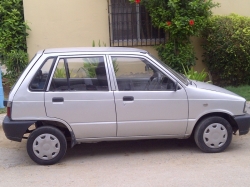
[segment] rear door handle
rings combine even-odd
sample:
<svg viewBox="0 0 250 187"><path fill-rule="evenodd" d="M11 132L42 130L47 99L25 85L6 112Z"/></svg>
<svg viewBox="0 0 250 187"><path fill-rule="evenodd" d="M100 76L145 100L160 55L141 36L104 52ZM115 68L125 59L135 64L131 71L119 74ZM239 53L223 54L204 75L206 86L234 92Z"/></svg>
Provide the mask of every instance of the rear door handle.
<svg viewBox="0 0 250 187"><path fill-rule="evenodd" d="M133 101L134 99L134 97L132 96L124 96L123 99L123 101Z"/></svg>
<svg viewBox="0 0 250 187"><path fill-rule="evenodd" d="M52 97L52 102L64 102L64 98L62 97L54 97L53 99Z"/></svg>

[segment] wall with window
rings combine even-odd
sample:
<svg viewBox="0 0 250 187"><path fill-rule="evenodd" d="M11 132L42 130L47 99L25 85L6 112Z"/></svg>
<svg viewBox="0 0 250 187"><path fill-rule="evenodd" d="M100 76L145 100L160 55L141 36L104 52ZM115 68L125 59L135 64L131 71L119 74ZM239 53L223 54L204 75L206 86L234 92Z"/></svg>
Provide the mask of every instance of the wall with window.
<svg viewBox="0 0 250 187"><path fill-rule="evenodd" d="M152 28L150 24L150 19L144 9L139 7L134 4L133 7L125 0L76 0L72 1L66 0L43 0L39 1L35 0L23 0L25 19L31 29L29 37L27 38L28 52L31 58L37 51L45 48L68 47L78 47L91 46L94 39L97 45L99 40L103 43L114 46L132 46L147 50L156 56L158 54L153 47L154 44L161 43L164 38L162 31ZM241 15L250 16L249 6L250 0L214 0L222 5L218 8L214 8L214 13L217 14L226 15L232 13L236 13ZM200 70L204 68L204 66L201 61L202 49L200 45L201 40L193 37L193 42L195 46L197 56L199 60L197 62L196 69ZM110 1L117 5L110 7Z"/></svg>
<svg viewBox="0 0 250 187"><path fill-rule="evenodd" d="M24 9L25 19L31 29L31 30L27 39L28 51L30 58L39 50L46 48L69 47L87 47L91 46L94 39L97 46L100 39L102 46L104 42L109 47L111 37L116 42L115 46L120 46L123 44L119 42L119 37L127 38L126 34L134 34L132 33L128 33L123 24L115 29L123 29L123 31L115 34L111 28L109 28L110 24L116 23L109 20L109 4L107 0L96 0L92 1L88 0L76 0L72 1L64 0L44 0L40 1L28 0L23 0L24 4ZM150 51L153 55L157 55L157 52L151 47L147 47L146 42L152 42L149 40L145 40L145 33L140 32L140 27L135 24L137 30L134 30L135 37L144 37L144 40L136 40L145 43L140 48ZM153 45L157 38L153 38L151 33L154 32L153 36L157 36L156 30L152 30L147 24L146 27L151 30L149 37L155 39L152 44ZM125 10L120 5L116 11L116 12L121 13ZM136 21L137 18L134 14L132 21ZM117 16L122 21L125 17ZM116 0L113 2L123 2L120 0ZM135 47L136 43L133 44ZM127 0L122 1L127 2Z"/></svg>
<svg viewBox="0 0 250 187"><path fill-rule="evenodd" d="M92 46L92 41L95 40L96 42L99 40L107 44L109 43L108 11L107 0L76 0L72 1L68 0L43 0L39 1L35 0L23 0L24 6L25 19L31 29L29 37L27 39L28 51L30 58L39 50L46 48L69 47Z"/></svg>

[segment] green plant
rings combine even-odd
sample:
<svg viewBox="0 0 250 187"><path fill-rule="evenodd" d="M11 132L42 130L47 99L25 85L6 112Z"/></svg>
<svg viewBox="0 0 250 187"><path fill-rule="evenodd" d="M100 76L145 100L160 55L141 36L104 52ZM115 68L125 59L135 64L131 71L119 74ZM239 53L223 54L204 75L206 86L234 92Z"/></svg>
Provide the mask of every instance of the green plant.
<svg viewBox="0 0 250 187"><path fill-rule="evenodd" d="M66 78L66 73L65 68L57 68L54 74L54 77L57 78Z"/></svg>
<svg viewBox="0 0 250 187"><path fill-rule="evenodd" d="M195 63L195 59L194 48L192 44L188 42L184 44L185 43L177 43L176 45L174 41L169 41L165 44L161 44L158 46L156 48L158 52L159 57L167 64L174 69L179 72L183 72L182 64L184 63L186 67L190 67L194 65ZM177 49L175 48L178 48L178 52L174 51ZM174 46L177 45L179 46Z"/></svg>
<svg viewBox="0 0 250 187"><path fill-rule="evenodd" d="M12 50L4 55L4 64L6 65L7 69L7 73L5 76L7 79L7 83L11 85L13 85L16 81L20 75L26 67L28 63L28 57L27 53L22 50Z"/></svg>
<svg viewBox="0 0 250 187"><path fill-rule="evenodd" d="M150 15L152 22L153 26L166 30L165 31L168 35L167 39L168 39L167 43L161 45L156 48L159 56L163 62L169 65L174 69L182 72L183 70L181 66L183 62L185 66L190 67L195 64L195 57L194 50L191 44L190 39L191 36L199 36L201 31L206 27L208 19L212 14L211 8L218 6L218 4L212 2L212 0L151 0L130 0L131 2L140 3L145 6Z"/></svg>
<svg viewBox="0 0 250 187"><path fill-rule="evenodd" d="M95 45L95 41L93 39L92 43L92 47L93 47L97 46ZM101 43L99 39L98 43L98 47L101 47ZM106 47L106 43L103 42L103 46Z"/></svg>
<svg viewBox="0 0 250 187"><path fill-rule="evenodd" d="M99 62L99 58L84 58L84 61L82 69L84 70L87 76L91 78L95 78L96 76L96 71L95 71L97 67Z"/></svg>
<svg viewBox="0 0 250 187"><path fill-rule="evenodd" d="M7 109L5 108L0 108L0 114L2 114L7 113Z"/></svg>
<svg viewBox="0 0 250 187"><path fill-rule="evenodd" d="M118 60L116 58L112 58L112 62L115 74L119 71L119 66L116 61Z"/></svg>
<svg viewBox="0 0 250 187"><path fill-rule="evenodd" d="M189 68L188 67L186 68L182 65L183 66L183 70L185 75L188 79L200 81L204 82L207 78L208 77L208 73L204 71L206 70L204 68L201 72L195 71L193 67ZM209 82L211 81L206 81Z"/></svg>
<svg viewBox="0 0 250 187"><path fill-rule="evenodd" d="M211 74L213 83L222 86L226 86L231 85L235 86L242 85L250 83L250 18L232 14L228 16L213 16L210 20L203 34L205 41L203 47L205 50L204 55L204 60Z"/></svg>
<svg viewBox="0 0 250 187"><path fill-rule="evenodd" d="M28 62L26 40L26 36L28 36L27 31L29 28L24 21L23 8L23 0L1 0L0 3L0 57L1 63L6 65L7 69L7 73L6 77L11 80L7 81L12 85L24 69Z"/></svg>
<svg viewBox="0 0 250 187"><path fill-rule="evenodd" d="M116 59L113 59L112 62L115 73L117 73L119 69L117 62L116 64ZM92 46L93 47L95 47L95 42L93 39ZM98 44L98 46L101 47L101 43L99 39ZM106 47L106 43L103 42L103 46Z"/></svg>

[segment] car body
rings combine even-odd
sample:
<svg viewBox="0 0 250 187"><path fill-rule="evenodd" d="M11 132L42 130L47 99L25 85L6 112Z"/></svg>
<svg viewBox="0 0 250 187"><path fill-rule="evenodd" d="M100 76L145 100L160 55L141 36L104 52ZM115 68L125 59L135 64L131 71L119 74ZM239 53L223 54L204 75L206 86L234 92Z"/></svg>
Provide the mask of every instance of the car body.
<svg viewBox="0 0 250 187"><path fill-rule="evenodd" d="M76 143L91 142L146 139L177 138L181 139L189 137L193 134L198 147L205 152L221 152L231 143L232 133L238 130L240 135L247 134L249 130L250 118L245 111L246 103L245 99L229 91L211 84L190 80L168 67L144 50L132 48L103 47L94 47L90 48L74 48L46 49L37 53L13 87L6 102L8 113L3 122L3 128L8 139L15 141L20 141L27 137L27 151L32 160L39 164L53 164L59 161L64 155L68 146L73 147ZM30 129L31 125L35 125L35 129Z"/></svg>

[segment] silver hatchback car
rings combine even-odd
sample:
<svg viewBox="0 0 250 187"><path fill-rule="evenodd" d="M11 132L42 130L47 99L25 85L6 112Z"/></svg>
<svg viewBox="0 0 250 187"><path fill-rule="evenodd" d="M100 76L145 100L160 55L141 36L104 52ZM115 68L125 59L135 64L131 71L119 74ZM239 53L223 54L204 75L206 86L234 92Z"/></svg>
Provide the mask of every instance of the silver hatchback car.
<svg viewBox="0 0 250 187"><path fill-rule="evenodd" d="M108 48L76 48L46 49L37 53L16 83L9 95L8 100L4 102L8 112L3 123L3 127L6 137L11 140L21 142L22 139L27 139L27 151L31 159L38 164L47 165L57 163L65 154L67 147L73 147L76 143L89 142L149 139L172 138L187 138L193 135L197 145L203 152L221 152L228 147L232 139L232 134L239 130L239 135L247 134L250 126L250 116L245 112L246 103L245 99L222 88L213 85L191 80L173 70L152 56L146 51L140 49L107 47Z"/></svg>

